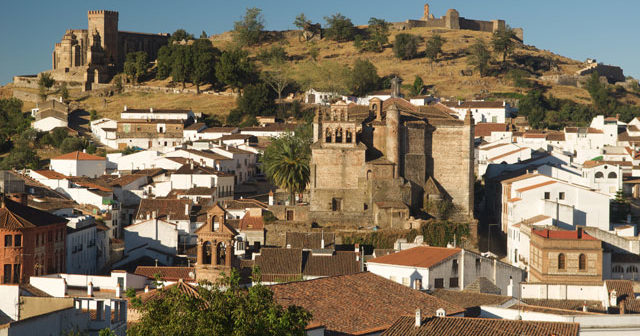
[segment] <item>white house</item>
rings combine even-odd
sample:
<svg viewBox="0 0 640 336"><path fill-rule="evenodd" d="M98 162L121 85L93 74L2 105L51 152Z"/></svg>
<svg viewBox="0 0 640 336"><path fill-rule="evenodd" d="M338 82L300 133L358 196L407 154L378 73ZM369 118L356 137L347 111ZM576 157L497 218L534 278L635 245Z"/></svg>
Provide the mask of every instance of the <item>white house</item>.
<svg viewBox="0 0 640 336"><path fill-rule="evenodd" d="M38 105L38 107L32 110L32 116L36 119L32 124L33 128L41 132L49 132L55 128L68 126L68 121L69 107L60 101L54 100L50 100Z"/></svg>
<svg viewBox="0 0 640 336"><path fill-rule="evenodd" d="M61 174L69 176L75 176L96 177L104 175L106 171L106 158L77 151L68 153L51 159L50 164L51 169Z"/></svg>
<svg viewBox="0 0 640 336"><path fill-rule="evenodd" d="M169 254L176 254L178 250L178 233L177 225L158 218L153 216L148 220L138 221L134 224L124 227L125 254L128 254L131 250L140 249L156 249Z"/></svg>
<svg viewBox="0 0 640 336"><path fill-rule="evenodd" d="M66 267L67 273L74 274L95 274L100 270L103 265L97 265L99 248L101 254L106 254L110 253L108 246L97 246L105 241L98 238L98 232L95 220L92 216L73 216L71 217L65 217L69 220L67 223L66 248Z"/></svg>
<svg viewBox="0 0 640 336"><path fill-rule="evenodd" d="M195 114L190 110L155 109L151 106L148 110L146 109L133 109L129 108L125 105L121 114L121 119L144 120L178 120L184 122L195 119Z"/></svg>
<svg viewBox="0 0 640 336"><path fill-rule="evenodd" d="M317 91L311 87L305 94L305 104L312 104L329 105L333 99L337 99L342 96L335 92L327 92Z"/></svg>
<svg viewBox="0 0 640 336"><path fill-rule="evenodd" d="M455 102L449 101L440 102L455 112L460 120L464 120L468 111L471 111L475 123L483 122L498 123L505 123L505 119L513 117L517 109L511 107L510 104L504 101L500 102L486 101L459 101Z"/></svg>
<svg viewBox="0 0 640 336"><path fill-rule="evenodd" d="M110 119L106 118L103 118L91 121L91 130L93 135L97 138L99 142L111 148L117 148L117 139L116 135L117 131L117 121Z"/></svg>
<svg viewBox="0 0 640 336"><path fill-rule="evenodd" d="M419 246L372 259L366 262L367 270L377 275L415 289L431 289L444 288L458 290L464 290L474 283L479 281L492 283L496 294L518 297L519 292L518 285L524 278L523 270L492 258L487 258L473 252L458 248L447 248L427 246Z"/></svg>
<svg viewBox="0 0 640 336"><path fill-rule="evenodd" d="M194 135L191 130L189 133L185 133L185 138L189 135L189 140L193 141L202 140L213 140L221 138L221 137L233 134L237 134L240 130L236 127L224 127L213 127L201 129L196 133Z"/></svg>
<svg viewBox="0 0 640 336"><path fill-rule="evenodd" d="M515 224L539 215L544 215L553 218L553 224L565 229L574 230L576 225L581 225L599 228L606 231L610 231L609 212L609 196L592 190L588 188L543 175L539 174L526 174L502 182L502 215L501 219L503 232L508 233L508 229Z"/></svg>
<svg viewBox="0 0 640 336"><path fill-rule="evenodd" d="M240 129L240 134L246 134L253 135L257 137L277 137L282 135L286 133L293 132L298 125L294 124L288 124L277 123L273 124L269 124L262 127L248 127Z"/></svg>

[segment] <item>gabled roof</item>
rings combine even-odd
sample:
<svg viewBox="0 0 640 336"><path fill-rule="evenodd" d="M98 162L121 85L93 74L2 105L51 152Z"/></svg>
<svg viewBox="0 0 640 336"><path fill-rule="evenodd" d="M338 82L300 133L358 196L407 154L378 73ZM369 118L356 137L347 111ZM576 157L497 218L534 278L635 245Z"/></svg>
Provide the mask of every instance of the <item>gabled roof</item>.
<svg viewBox="0 0 640 336"><path fill-rule="evenodd" d="M532 233L544 238L548 239L567 240L588 240L597 241L598 239L591 236L585 232L582 232L581 238L578 238L578 231L550 230L547 229L541 230L532 229Z"/></svg>
<svg viewBox="0 0 640 336"><path fill-rule="evenodd" d="M355 274L329 277L312 280L294 282L270 286L274 294L274 299L282 306L296 305L301 306L311 312L313 319L310 324L323 324L328 332L341 335L357 334L366 331L372 332L384 330L394 322L396 317L414 313L416 308L420 308L425 316L434 316L437 309L444 308L448 314L457 314L463 312L462 308L427 294L367 272L363 272Z"/></svg>
<svg viewBox="0 0 640 336"><path fill-rule="evenodd" d="M552 180L548 180L550 181L547 181L521 188L516 190L516 192L523 192L535 189L553 184L557 182L558 181Z"/></svg>
<svg viewBox="0 0 640 336"><path fill-rule="evenodd" d="M195 267L171 267L165 266L161 267L149 266L138 266L135 270L134 274L144 276L150 279L154 279L157 273L163 281L176 281L180 279L187 281L195 281Z"/></svg>
<svg viewBox="0 0 640 336"><path fill-rule="evenodd" d="M629 280L605 280L605 282L608 293L610 293L614 290L616 290L616 296L621 297L625 296L628 298L635 298L633 287L633 282Z"/></svg>
<svg viewBox="0 0 640 336"><path fill-rule="evenodd" d="M1 206L0 207L0 228L11 230L15 230L46 226L51 225L64 224L68 221L63 218L44 211L29 207L0 196L4 199L0 199Z"/></svg>
<svg viewBox="0 0 640 336"><path fill-rule="evenodd" d="M415 321L414 317L405 316L400 318L388 329L381 336L429 336L433 335L446 336L492 336L503 335L518 336L522 335L531 336L577 336L579 333L579 323L533 321L477 318L455 317L443 317L427 318L423 320L420 327L415 327Z"/></svg>
<svg viewBox="0 0 640 336"><path fill-rule="evenodd" d="M477 123L474 127L474 136L477 137L491 136L492 132L504 132L508 131L508 126L504 123Z"/></svg>
<svg viewBox="0 0 640 336"><path fill-rule="evenodd" d="M65 154L53 158L50 160L70 160L81 161L85 160L96 161L104 161L107 159L104 157L98 156L78 151L77 151Z"/></svg>
<svg viewBox="0 0 640 336"><path fill-rule="evenodd" d="M391 265L406 266L424 268L429 268L438 264L448 258L461 252L462 249L458 248L449 248L426 246L418 246L413 248L397 252L393 254L383 256L369 260L368 263L375 263Z"/></svg>
<svg viewBox="0 0 640 336"><path fill-rule="evenodd" d="M240 231L257 231L264 230L264 222L262 216L251 216L248 211L244 216L238 223L238 227L235 228Z"/></svg>
<svg viewBox="0 0 640 336"><path fill-rule="evenodd" d="M504 102L498 101L445 101L441 103L450 108L474 108L478 109L487 108L504 108Z"/></svg>
<svg viewBox="0 0 640 336"><path fill-rule="evenodd" d="M464 308L478 307L484 305L501 305L513 299L511 296L507 296L483 293L469 291L465 289L461 291L459 290L435 289L432 294L433 296Z"/></svg>
<svg viewBox="0 0 640 336"><path fill-rule="evenodd" d="M67 176L52 170L35 170L33 172L52 180L60 180L69 178Z"/></svg>
<svg viewBox="0 0 640 336"><path fill-rule="evenodd" d="M329 232L325 233L321 232L285 232L285 246L289 245L293 248L304 249L322 249L321 242L324 238L324 248L335 248L335 234Z"/></svg>
<svg viewBox="0 0 640 336"><path fill-rule="evenodd" d="M187 199L142 199L138 208L135 218L139 220L141 219L145 219L147 214L151 215L155 210L157 218L165 218L169 215L171 220L190 220L191 201Z"/></svg>

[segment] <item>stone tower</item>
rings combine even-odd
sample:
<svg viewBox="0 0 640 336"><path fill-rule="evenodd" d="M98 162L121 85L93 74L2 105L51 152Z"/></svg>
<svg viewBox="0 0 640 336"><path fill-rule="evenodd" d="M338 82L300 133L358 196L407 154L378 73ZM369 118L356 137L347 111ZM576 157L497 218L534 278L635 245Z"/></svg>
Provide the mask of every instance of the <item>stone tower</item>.
<svg viewBox="0 0 640 336"><path fill-rule="evenodd" d="M394 104L387 110L386 117L386 137L385 156L390 162L394 164L394 178L398 177L400 158L399 149L399 133L400 113L396 105Z"/></svg>
<svg viewBox="0 0 640 336"><path fill-rule="evenodd" d="M200 228L196 230L197 240L197 249L196 280L206 280L214 282L220 278L221 273L230 274L231 268L235 266L234 245L234 238L237 233L234 229L228 226L226 222L226 211L216 204L207 213L207 220Z"/></svg>
<svg viewBox="0 0 640 336"><path fill-rule="evenodd" d="M428 20L430 15L430 8L428 3L427 2L424 6L424 9L423 16L422 20Z"/></svg>
<svg viewBox="0 0 640 336"><path fill-rule="evenodd" d="M104 52L105 63L118 63L118 12L105 10L88 11L88 30L91 41L88 42L89 46L94 45L93 41L96 31L101 40L101 46Z"/></svg>
<svg viewBox="0 0 640 336"><path fill-rule="evenodd" d="M460 16L458 11L454 9L449 9L446 14L445 17L445 27L449 29L460 29Z"/></svg>

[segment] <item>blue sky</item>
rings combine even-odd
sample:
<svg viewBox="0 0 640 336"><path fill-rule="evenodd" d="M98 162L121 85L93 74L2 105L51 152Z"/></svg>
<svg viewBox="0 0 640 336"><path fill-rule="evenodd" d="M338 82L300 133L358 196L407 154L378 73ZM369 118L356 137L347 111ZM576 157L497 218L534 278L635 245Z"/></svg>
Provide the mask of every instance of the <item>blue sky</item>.
<svg viewBox="0 0 640 336"><path fill-rule="evenodd" d="M262 7L267 29L277 30L294 28L292 22L298 13L303 12L315 22L324 22L323 17L338 12L350 17L355 24L365 24L370 17L384 18L388 21L402 21L409 18L421 18L424 1L342 0L305 1L295 0L231 1L209 0L170 1L114 0L2 0L0 10L0 85L7 84L14 75L31 74L51 68L51 55L54 43L59 42L67 28L87 28L87 10L106 9L119 11L119 28L123 30L154 33L163 32L172 32L181 27L197 36L204 30L210 35L232 29L234 21L239 19L247 7ZM444 15L448 8L456 8L463 17L488 20L502 18L513 27L524 27L525 43L579 60L590 57L602 62L622 66L626 74L640 79L640 65L637 60L640 47L638 29L636 24L640 10L640 1L620 0L599 1L593 0L544 0L534 1L512 0L431 0L431 12L438 16Z"/></svg>

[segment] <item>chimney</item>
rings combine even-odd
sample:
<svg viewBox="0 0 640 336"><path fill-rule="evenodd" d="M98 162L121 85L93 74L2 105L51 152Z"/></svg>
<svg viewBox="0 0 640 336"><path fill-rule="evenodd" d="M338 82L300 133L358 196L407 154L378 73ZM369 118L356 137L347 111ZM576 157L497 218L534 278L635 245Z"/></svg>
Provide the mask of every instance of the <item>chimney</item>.
<svg viewBox="0 0 640 336"><path fill-rule="evenodd" d="M155 259L155 267L158 267L158 259Z"/></svg>
<svg viewBox="0 0 640 336"><path fill-rule="evenodd" d="M421 314L421 310L418 308L415 313L415 327L419 327L421 326L422 318Z"/></svg>
<svg viewBox="0 0 640 336"><path fill-rule="evenodd" d="M583 228L582 227L578 227L577 230L577 237L578 239L582 239Z"/></svg>
<svg viewBox="0 0 640 336"><path fill-rule="evenodd" d="M121 298L122 296L120 283L117 283L115 293L116 298Z"/></svg>
<svg viewBox="0 0 640 336"><path fill-rule="evenodd" d="M506 101L503 101L503 102L502 106L505 107L506 107Z"/></svg>
<svg viewBox="0 0 640 336"><path fill-rule="evenodd" d="M286 247L287 249L291 249L291 244L287 244Z"/></svg>
<svg viewBox="0 0 640 336"><path fill-rule="evenodd" d="M124 105L124 110L126 113L127 109L127 105Z"/></svg>
<svg viewBox="0 0 640 336"><path fill-rule="evenodd" d="M323 234L323 230L321 234L322 235L321 238L320 245L320 249L324 249L325 247L325 243Z"/></svg>
<svg viewBox="0 0 640 336"><path fill-rule="evenodd" d="M274 196L273 191L270 190L269 193L268 204L269 206L273 206L274 204Z"/></svg>
<svg viewBox="0 0 640 336"><path fill-rule="evenodd" d="M620 116L620 115L618 112L616 115L616 120L619 120Z"/></svg>
<svg viewBox="0 0 640 336"><path fill-rule="evenodd" d="M152 217L153 219L157 219L157 213L155 209L152 213Z"/></svg>
<svg viewBox="0 0 640 336"><path fill-rule="evenodd" d="M93 286L92 282L89 282L87 286L87 296L89 297L93 297Z"/></svg>
<svg viewBox="0 0 640 336"><path fill-rule="evenodd" d="M148 220L150 219L150 214L151 213L147 212L146 217L147 221Z"/></svg>
<svg viewBox="0 0 640 336"><path fill-rule="evenodd" d="M147 285L145 285L144 292L147 293L149 292L149 286Z"/></svg>
<svg viewBox="0 0 640 336"><path fill-rule="evenodd" d="M583 303L582 311L584 312L588 312L588 308L586 304L586 303L587 302Z"/></svg>
<svg viewBox="0 0 640 336"><path fill-rule="evenodd" d="M194 168L194 164L192 160L188 161L190 162L190 169L193 170Z"/></svg>
<svg viewBox="0 0 640 336"><path fill-rule="evenodd" d="M153 107L150 107L150 112L153 113Z"/></svg>
<svg viewBox="0 0 640 336"><path fill-rule="evenodd" d="M189 204L187 204L189 203L185 204L185 215L188 216L189 214Z"/></svg>
<svg viewBox="0 0 640 336"><path fill-rule="evenodd" d="M462 103L461 100L458 100L457 103L458 106L461 106Z"/></svg>

